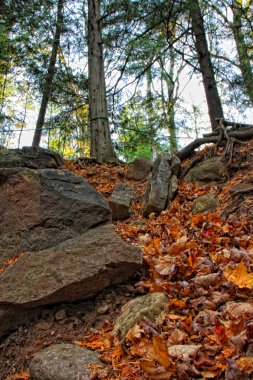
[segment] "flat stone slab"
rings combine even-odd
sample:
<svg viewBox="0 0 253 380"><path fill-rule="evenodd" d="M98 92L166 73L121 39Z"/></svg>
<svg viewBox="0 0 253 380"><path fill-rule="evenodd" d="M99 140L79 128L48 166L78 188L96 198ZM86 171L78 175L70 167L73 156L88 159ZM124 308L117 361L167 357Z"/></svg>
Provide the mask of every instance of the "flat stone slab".
<svg viewBox="0 0 253 380"><path fill-rule="evenodd" d="M142 262L142 254L140 249L123 241L114 231L112 224L106 224L92 229L81 235L48 249L37 252L27 252L20 257L15 264L10 265L0 276L0 307L5 305L14 306L21 306L27 308L63 302L70 302L84 299L100 291L108 286L119 283L125 280L135 272L140 266Z"/></svg>
<svg viewBox="0 0 253 380"><path fill-rule="evenodd" d="M31 362L29 369L33 380L69 380L88 379L93 371L88 368L89 364L97 364L101 365L102 363L98 358L98 354L95 352L83 347L72 344L64 343L62 344L56 344L48 347L35 354Z"/></svg>
<svg viewBox="0 0 253 380"><path fill-rule="evenodd" d="M117 183L113 192L109 200L109 205L112 211L112 219L115 220L122 220L128 218L130 215L130 208L132 200L133 194L133 187L121 182Z"/></svg>

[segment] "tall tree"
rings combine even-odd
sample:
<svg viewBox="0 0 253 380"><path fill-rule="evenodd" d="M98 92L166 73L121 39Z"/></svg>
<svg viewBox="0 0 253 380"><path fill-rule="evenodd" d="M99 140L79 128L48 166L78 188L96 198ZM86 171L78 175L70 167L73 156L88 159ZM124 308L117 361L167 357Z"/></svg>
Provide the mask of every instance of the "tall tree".
<svg viewBox="0 0 253 380"><path fill-rule="evenodd" d="M245 88L248 96L253 106L253 74L252 57L250 57L250 49L252 55L252 39L249 47L247 43L244 34L243 21L243 17L245 17L248 11L243 5L243 2L238 0L233 0L232 8L233 10L233 21L231 25L234 36L237 49L239 62ZM253 17L251 12L251 17L253 22ZM248 2L252 5L252 1ZM253 31L250 32L253 34Z"/></svg>
<svg viewBox="0 0 253 380"><path fill-rule="evenodd" d="M224 117L220 98L218 91L214 73L214 71L208 46L205 30L204 22L200 7L198 0L190 0L190 15L192 22L192 29L195 39L195 46L198 56L198 60L203 80L209 115L211 123L212 131L216 129L218 125L215 119Z"/></svg>
<svg viewBox="0 0 253 380"><path fill-rule="evenodd" d="M63 24L63 12L64 0L58 0L57 9L57 15L55 32L53 40L53 44L47 72L44 83L41 103L37 121L32 145L34 147L39 147L40 143L45 117L50 96L52 88L53 79L55 71L55 67L56 63L58 50L60 45L60 38L62 30Z"/></svg>
<svg viewBox="0 0 253 380"><path fill-rule="evenodd" d="M91 156L98 160L98 162L110 162L116 160L116 155L113 148L110 131L107 104L105 79L104 68L103 45L102 36L102 19L100 12L100 0L88 0L88 60L89 82L88 88L89 92L89 106L90 118L91 140Z"/></svg>
<svg viewBox="0 0 253 380"><path fill-rule="evenodd" d="M221 0L217 1L212 1L208 2L208 6L210 6L213 16L215 20L217 29L219 36L215 32L215 38L219 38L221 36L227 39L231 38L231 44L235 43L237 55L236 59L230 56L218 55L220 62L223 61L230 65L230 67L223 69L223 74L228 75L227 71L229 70L232 75L234 74L234 79L230 80L230 83L234 86L241 87L242 93L247 95L252 105L253 103L253 75L252 52L253 22L253 0L247 0L243 1L239 0ZM224 40L222 40L221 44L217 43L222 51L223 50L221 45ZM217 15L221 22L218 24ZM239 67L241 75L237 72ZM241 95L240 97L240 102L242 102Z"/></svg>

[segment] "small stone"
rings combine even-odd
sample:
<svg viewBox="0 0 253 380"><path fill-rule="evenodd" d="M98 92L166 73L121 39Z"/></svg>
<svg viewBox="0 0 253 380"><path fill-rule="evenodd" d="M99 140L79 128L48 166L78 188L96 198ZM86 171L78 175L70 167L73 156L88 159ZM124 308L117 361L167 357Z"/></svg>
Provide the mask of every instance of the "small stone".
<svg viewBox="0 0 253 380"><path fill-rule="evenodd" d="M224 181L228 176L228 173L226 164L218 158L214 157L213 157L202 162L193 167L186 175L183 179L187 182L199 183L204 185L207 184L214 182Z"/></svg>
<svg viewBox="0 0 253 380"><path fill-rule="evenodd" d="M125 304L122 308L122 313L115 322L115 326L112 332L113 336L119 334L123 338L132 327L136 324L140 323L143 317L145 317L152 320L157 318L166 308L168 304L168 299L164 293L159 292L157 293L151 293L134 299Z"/></svg>
<svg viewBox="0 0 253 380"><path fill-rule="evenodd" d="M102 305L98 306L96 310L98 314L102 315L107 313L109 310L109 305L107 304Z"/></svg>
<svg viewBox="0 0 253 380"><path fill-rule="evenodd" d="M126 176L127 179L141 181L147 178L151 171L152 167L152 163L151 161L144 158L136 158L129 166L127 171Z"/></svg>
<svg viewBox="0 0 253 380"><path fill-rule="evenodd" d="M65 319L66 317L66 311L65 309L62 309L58 310L55 314L55 321L60 321Z"/></svg>
<svg viewBox="0 0 253 380"><path fill-rule="evenodd" d="M85 378L89 378L92 371L89 367L89 364L102 364L98 358L97 353L88 349L71 344L63 343L65 344L57 344L47 347L34 355L30 365L30 372L33 380L71 380Z"/></svg>
<svg viewBox="0 0 253 380"><path fill-rule="evenodd" d="M192 204L192 212L193 214L202 213L206 211L213 211L217 208L218 202L216 197L212 194L208 194L199 197L194 200Z"/></svg>

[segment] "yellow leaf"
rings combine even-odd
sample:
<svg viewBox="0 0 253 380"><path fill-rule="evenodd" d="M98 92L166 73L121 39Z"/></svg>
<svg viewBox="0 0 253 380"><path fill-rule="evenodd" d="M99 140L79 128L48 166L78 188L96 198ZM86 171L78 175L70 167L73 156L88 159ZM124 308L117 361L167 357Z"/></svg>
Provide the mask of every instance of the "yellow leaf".
<svg viewBox="0 0 253 380"><path fill-rule="evenodd" d="M228 267L225 268L224 273L225 278L236 285L240 288L253 288L253 273L249 273L247 272L247 268L243 262L239 262L234 269L232 269Z"/></svg>
<svg viewBox="0 0 253 380"><path fill-rule="evenodd" d="M235 361L236 362L240 369L242 371L248 375L249 375L253 374L253 357L242 357Z"/></svg>

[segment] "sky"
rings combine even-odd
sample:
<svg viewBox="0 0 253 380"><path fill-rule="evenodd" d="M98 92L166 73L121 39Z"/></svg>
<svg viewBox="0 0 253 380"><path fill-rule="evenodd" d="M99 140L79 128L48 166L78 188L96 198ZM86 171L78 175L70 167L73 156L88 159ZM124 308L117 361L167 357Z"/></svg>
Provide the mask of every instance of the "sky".
<svg viewBox="0 0 253 380"><path fill-rule="evenodd" d="M182 103L189 113L188 120L192 119L191 122L193 125L193 106L197 106L199 108L201 116L196 119L197 127L199 132L199 136L207 132L207 127L211 130L203 85L201 80L197 76L193 76L188 82L187 73L186 71L181 74L183 78L180 82L183 86L180 90L182 98ZM25 146L31 146L35 127L38 110L28 110L27 115L27 122L28 128L23 130L20 140L20 147ZM224 111L225 115L232 115L227 119L239 122L253 124L253 109L249 109L243 114L235 108L230 109L224 104ZM182 127L178 133L179 137L179 144L181 148L190 143L193 139L197 137L194 131L190 134L183 131ZM9 147L18 147L18 144L20 133L16 131L16 136L11 141ZM47 147L47 142L45 138L42 141L41 146Z"/></svg>

